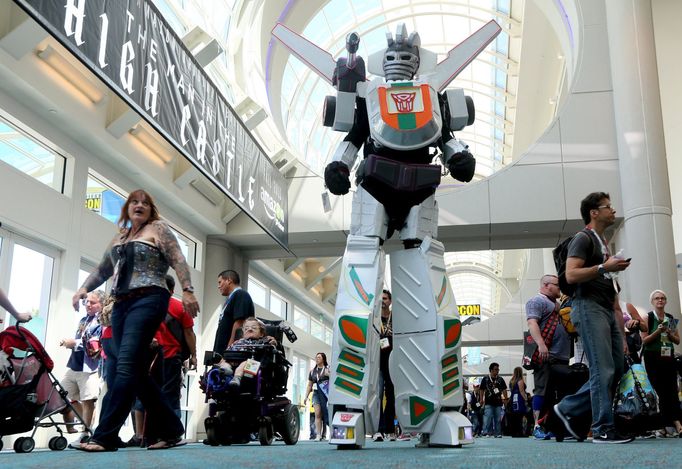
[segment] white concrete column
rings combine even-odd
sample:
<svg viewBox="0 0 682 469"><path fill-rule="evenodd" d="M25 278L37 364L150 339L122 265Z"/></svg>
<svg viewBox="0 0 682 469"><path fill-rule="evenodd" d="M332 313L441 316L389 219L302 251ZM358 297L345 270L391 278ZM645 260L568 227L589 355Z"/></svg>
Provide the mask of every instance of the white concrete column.
<svg viewBox="0 0 682 469"><path fill-rule="evenodd" d="M202 308L199 318L202 324L202 333L197 338L197 347L199 370L203 370L204 352L213 348L218 323L220 308L225 300L217 290L217 280L219 273L227 269L231 269L239 272L242 287L245 287L248 276L248 261L231 245L225 241L208 237L206 244L204 268L204 294ZM196 392L193 399L194 403L194 412L188 425L188 438L195 438L199 441L206 437L203 421L208 416L208 408L204 402L204 394Z"/></svg>
<svg viewBox="0 0 682 469"><path fill-rule="evenodd" d="M622 294L623 298L643 307L649 307L649 294L655 287L667 291L669 312L679 316L680 304L676 270L672 223L672 212L665 149L652 17L651 0L605 0L613 91L623 206L616 209L624 215L625 256L634 258L625 276L627 288Z"/></svg>
<svg viewBox="0 0 682 469"><path fill-rule="evenodd" d="M205 271L205 291L202 314L202 321L207 334L215 333L218 317L214 314L224 301L224 299L217 290L217 279L219 274L223 271L229 269L235 270L240 276L241 286L246 289L248 276L248 261L244 259L240 252L227 242L222 240L209 238L206 243ZM212 337L207 337L206 346L213 347Z"/></svg>

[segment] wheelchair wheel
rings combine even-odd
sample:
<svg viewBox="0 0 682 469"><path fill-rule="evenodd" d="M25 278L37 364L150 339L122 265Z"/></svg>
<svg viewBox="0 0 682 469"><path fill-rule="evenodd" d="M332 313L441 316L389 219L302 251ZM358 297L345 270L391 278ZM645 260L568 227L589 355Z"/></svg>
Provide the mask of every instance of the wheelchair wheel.
<svg viewBox="0 0 682 469"><path fill-rule="evenodd" d="M281 434L284 441L287 445L293 445L298 442L300 431L300 418L297 406L290 404L285 407L284 414L278 425L278 432Z"/></svg>
<svg viewBox="0 0 682 469"><path fill-rule="evenodd" d="M273 428L271 422L264 422L260 425L258 434L259 440L261 445L266 446L271 445L274 439L274 433Z"/></svg>
<svg viewBox="0 0 682 469"><path fill-rule="evenodd" d="M205 418L205 426L207 437L205 441L204 441L206 445L215 446L224 445L228 446L231 444L231 440L224 434L224 430L222 429L220 420L212 417Z"/></svg>

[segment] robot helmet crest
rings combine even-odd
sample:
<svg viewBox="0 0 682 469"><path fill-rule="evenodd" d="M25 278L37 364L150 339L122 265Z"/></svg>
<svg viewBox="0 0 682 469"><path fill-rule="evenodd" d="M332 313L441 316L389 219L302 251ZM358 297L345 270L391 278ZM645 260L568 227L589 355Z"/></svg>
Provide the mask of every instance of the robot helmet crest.
<svg viewBox="0 0 682 469"><path fill-rule="evenodd" d="M414 77L419 67L419 47L421 43L418 32L412 32L408 37L405 23L400 23L396 30L395 40L389 31L387 34L387 41L388 47L385 52L383 60L383 69L386 81L399 80L409 80Z"/></svg>

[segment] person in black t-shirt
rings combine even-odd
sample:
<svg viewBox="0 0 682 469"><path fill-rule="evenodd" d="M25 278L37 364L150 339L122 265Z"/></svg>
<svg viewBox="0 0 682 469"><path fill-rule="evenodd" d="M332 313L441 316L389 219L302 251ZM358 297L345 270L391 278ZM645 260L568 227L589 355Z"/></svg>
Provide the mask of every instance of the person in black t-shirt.
<svg viewBox="0 0 682 469"><path fill-rule="evenodd" d="M380 334L380 379L379 394L381 402L381 408L379 430L373 437L374 441L382 441L385 437L391 441L396 441L395 428L395 392L393 383L390 374L388 362L392 350L393 338L391 309L392 297L389 290L384 289L382 293L381 320L382 322ZM383 396L385 392L385 407Z"/></svg>
<svg viewBox="0 0 682 469"><path fill-rule="evenodd" d="M499 376L499 364L494 362L489 365L490 375L483 378L481 382L479 393L480 393L479 399L484 407L484 412L483 435L488 436L502 437L501 422L501 413L503 404L507 402L507 387L503 378Z"/></svg>
<svg viewBox="0 0 682 469"><path fill-rule="evenodd" d="M227 298L222 308L214 344L213 352L221 354L235 341L235 336L237 329L241 328L244 320L249 317L255 316L255 310L251 295L240 287L240 278L238 273L233 270L225 270L218 275L218 288L221 294Z"/></svg>

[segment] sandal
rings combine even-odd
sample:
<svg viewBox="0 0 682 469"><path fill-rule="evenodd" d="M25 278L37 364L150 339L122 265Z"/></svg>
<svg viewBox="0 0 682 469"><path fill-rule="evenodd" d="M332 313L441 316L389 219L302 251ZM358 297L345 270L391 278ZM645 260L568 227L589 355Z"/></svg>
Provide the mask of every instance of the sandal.
<svg viewBox="0 0 682 469"><path fill-rule="evenodd" d="M182 439L181 437L171 439L167 440L160 440L152 445L150 445L146 448L149 450L157 450L173 448L174 447L186 445L187 441Z"/></svg>
<svg viewBox="0 0 682 469"><path fill-rule="evenodd" d="M115 448L109 448L91 439L88 442L79 444L70 444L69 447L76 450L93 453L98 452L108 452L117 451L118 448L114 447Z"/></svg>

